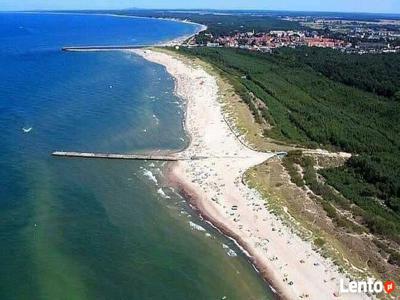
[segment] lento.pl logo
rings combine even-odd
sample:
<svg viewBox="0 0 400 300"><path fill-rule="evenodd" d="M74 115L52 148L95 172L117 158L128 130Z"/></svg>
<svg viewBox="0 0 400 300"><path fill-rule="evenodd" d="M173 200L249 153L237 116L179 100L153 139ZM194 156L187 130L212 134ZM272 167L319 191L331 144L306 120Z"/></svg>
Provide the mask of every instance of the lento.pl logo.
<svg viewBox="0 0 400 300"><path fill-rule="evenodd" d="M396 286L395 285L394 281L386 281L384 284L384 288L385 292L389 294L393 292L394 291Z"/></svg>
<svg viewBox="0 0 400 300"><path fill-rule="evenodd" d="M373 278L369 278L365 281L351 281L346 284L342 278L340 281L340 293L362 293L375 294L379 294L385 291L385 293L390 294L396 289L395 281L387 281L383 283L382 281L371 279Z"/></svg>

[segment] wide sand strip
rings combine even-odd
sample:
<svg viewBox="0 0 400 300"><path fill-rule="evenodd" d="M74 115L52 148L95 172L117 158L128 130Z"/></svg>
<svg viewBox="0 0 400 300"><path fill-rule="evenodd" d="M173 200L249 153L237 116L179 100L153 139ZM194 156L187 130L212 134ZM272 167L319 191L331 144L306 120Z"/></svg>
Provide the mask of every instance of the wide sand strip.
<svg viewBox="0 0 400 300"><path fill-rule="evenodd" d="M134 50L135 53L152 62L163 65L176 81L176 94L187 102L186 129L191 137L191 144L184 152L185 156L203 156L208 158L199 160L181 161L173 164L170 175L176 184L190 199L203 216L228 235L235 239L247 253L262 275L278 292L283 299L369 299L365 294L339 294L339 279L349 282L332 262L313 250L311 243L302 240L265 207L265 201L256 191L249 188L242 182L242 176L246 170L271 158L273 154L253 151L240 142L224 120L223 113L218 97L218 86L215 78L199 67L192 66L168 54L149 50Z"/></svg>

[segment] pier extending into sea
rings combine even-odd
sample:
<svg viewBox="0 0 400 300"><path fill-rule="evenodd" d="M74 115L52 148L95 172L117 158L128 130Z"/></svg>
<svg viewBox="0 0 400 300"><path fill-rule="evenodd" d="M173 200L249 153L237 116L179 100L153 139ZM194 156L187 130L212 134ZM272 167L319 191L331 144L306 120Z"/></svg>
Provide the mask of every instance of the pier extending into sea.
<svg viewBox="0 0 400 300"><path fill-rule="evenodd" d="M121 50L138 49L142 48L151 47L151 45L111 45L107 46L78 46L62 47L62 51L70 52L91 51L98 51Z"/></svg>
<svg viewBox="0 0 400 300"><path fill-rule="evenodd" d="M208 157L199 156L185 157L174 154L165 155L157 154L127 154L105 153L78 152L54 151L51 156L71 158L78 158L101 159L109 159L132 160L142 160L165 161L170 161L191 160L195 160L204 159Z"/></svg>
<svg viewBox="0 0 400 300"><path fill-rule="evenodd" d="M186 156L181 153L165 154L152 154L154 153L146 154L131 154L109 153L78 152L56 151L52 153L52 156L58 157L73 158L98 159L128 160L166 161L186 161L191 160L214 159L246 159L249 157L231 156L204 156L198 155L190 156Z"/></svg>

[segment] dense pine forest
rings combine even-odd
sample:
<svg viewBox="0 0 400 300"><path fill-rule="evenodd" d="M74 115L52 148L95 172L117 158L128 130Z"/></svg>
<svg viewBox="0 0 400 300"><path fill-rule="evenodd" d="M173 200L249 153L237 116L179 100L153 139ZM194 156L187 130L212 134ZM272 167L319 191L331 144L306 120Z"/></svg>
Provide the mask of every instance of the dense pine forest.
<svg viewBox="0 0 400 300"><path fill-rule="evenodd" d="M180 49L188 55L199 57L215 66L229 78L237 91L253 110L258 109L250 99L255 96L267 105L262 112L262 116L272 126L264 135L279 140L314 148L319 147L350 152L355 155L343 166L319 171L330 185L342 193L353 204L344 206L361 219L369 231L400 242L400 102L396 98L398 94L400 62L399 56L381 55L360 57L321 49L286 49L273 54L255 53L237 49L213 48ZM342 202L338 198L332 197L313 180L314 176L308 176L310 183L318 192L326 195L327 200Z"/></svg>
<svg viewBox="0 0 400 300"><path fill-rule="evenodd" d="M331 49L327 49L305 47L297 49L281 48L278 53L283 59L299 61L308 65L318 72L333 80L379 95L391 98L400 102L400 55L393 53L382 54L378 55L372 54L366 54L362 55L354 54L349 54L345 55L338 51Z"/></svg>

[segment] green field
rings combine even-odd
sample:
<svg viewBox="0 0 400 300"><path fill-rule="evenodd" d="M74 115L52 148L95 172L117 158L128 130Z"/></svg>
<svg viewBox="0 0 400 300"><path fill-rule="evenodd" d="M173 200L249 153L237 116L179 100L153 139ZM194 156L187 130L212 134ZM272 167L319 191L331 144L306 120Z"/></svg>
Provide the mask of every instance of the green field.
<svg viewBox="0 0 400 300"><path fill-rule="evenodd" d="M324 71L322 65L328 66L322 59L325 50L317 48L314 62L312 52L301 49L281 51L272 55L250 52L244 50L215 48L197 48L179 50L187 55L193 55L210 63L220 70L229 78L238 92L253 110L257 109L250 99L256 97L263 101L267 106L262 112L262 116L273 126L263 135L279 140L313 148L321 148L351 152L355 155L343 167L327 169L320 171L330 185L338 190L352 205L347 204L343 201L334 204L350 211L362 220L362 224L371 232L396 241L400 240L400 102L396 100L394 92L386 97L382 95L381 89L369 90L371 76L362 73L363 63L355 62L356 58L338 52L331 56L330 63L334 64L335 59L341 67L332 70L331 76ZM393 64L387 64L387 56L374 56L375 84L393 91L398 88L396 78L400 65L398 56L390 60ZM356 84L350 84L339 70L348 70L347 77L360 77ZM312 182L312 176L308 176L309 183L317 189L321 187ZM335 203L335 198L324 195L329 202ZM387 78L391 78L392 86L386 83ZM301 58L305 53L309 56ZM326 190L319 191L326 194Z"/></svg>

